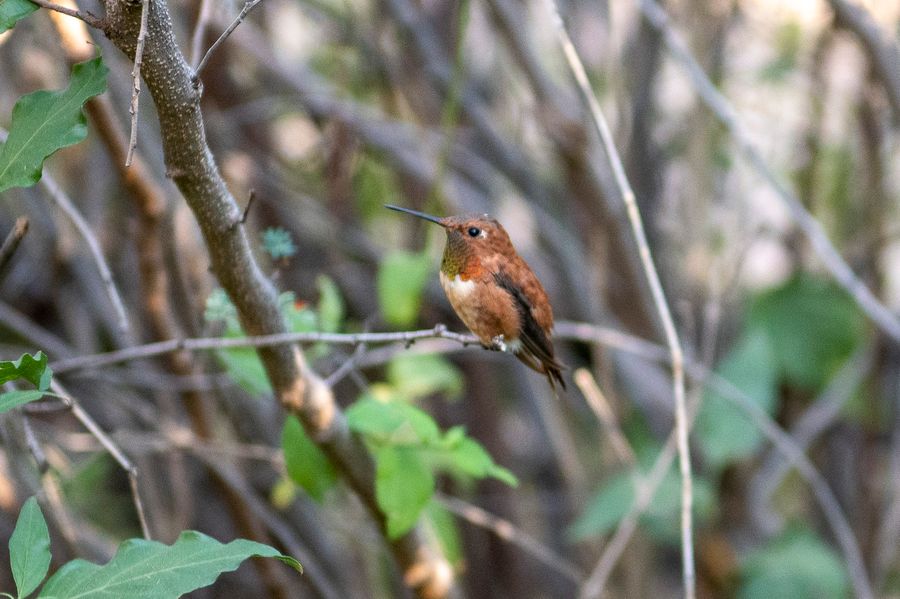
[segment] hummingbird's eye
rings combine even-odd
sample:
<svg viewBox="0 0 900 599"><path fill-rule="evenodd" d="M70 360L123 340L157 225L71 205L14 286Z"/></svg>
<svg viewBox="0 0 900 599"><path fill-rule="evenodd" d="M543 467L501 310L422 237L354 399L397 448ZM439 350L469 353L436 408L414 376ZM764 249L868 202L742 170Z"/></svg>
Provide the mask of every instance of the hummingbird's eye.
<svg viewBox="0 0 900 599"><path fill-rule="evenodd" d="M480 235L481 231L479 228L475 227L469 227L467 231L470 237L477 237Z"/></svg>

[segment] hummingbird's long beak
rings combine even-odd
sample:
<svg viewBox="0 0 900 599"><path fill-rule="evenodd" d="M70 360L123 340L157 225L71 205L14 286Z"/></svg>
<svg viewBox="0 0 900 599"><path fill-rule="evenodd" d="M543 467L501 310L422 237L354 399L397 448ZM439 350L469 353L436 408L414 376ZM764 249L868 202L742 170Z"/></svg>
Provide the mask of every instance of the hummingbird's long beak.
<svg viewBox="0 0 900 599"><path fill-rule="evenodd" d="M440 225L444 226L443 219L418 211L394 205L386 204L385 207L389 209L406 213Z"/></svg>

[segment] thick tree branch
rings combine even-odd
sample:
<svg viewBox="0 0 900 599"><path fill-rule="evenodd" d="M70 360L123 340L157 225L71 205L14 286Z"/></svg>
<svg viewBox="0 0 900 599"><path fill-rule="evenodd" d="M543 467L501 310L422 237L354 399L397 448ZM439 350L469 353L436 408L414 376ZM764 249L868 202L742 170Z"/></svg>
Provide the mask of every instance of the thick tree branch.
<svg viewBox="0 0 900 599"><path fill-rule="evenodd" d="M225 185L207 145L198 95L191 82L192 71L178 48L166 3L161 0L148 0L146 37L141 74L157 106L167 170L196 217L209 251L212 270L236 307L242 327L250 335L286 333L286 327L279 309L275 291L254 260L243 228L231 226L242 217L238 206ZM292 344L259 349L259 354L277 398L284 407L298 416L308 431L339 470L381 528L385 531L385 519L375 502L373 461L357 437L351 434L330 390L321 378L310 369L300 349ZM451 568L417 529L388 543L403 572L405 582L422 597L443 597L452 587ZM141 28L141 6L122 0L106 0L106 34L113 43L130 57L134 57Z"/></svg>

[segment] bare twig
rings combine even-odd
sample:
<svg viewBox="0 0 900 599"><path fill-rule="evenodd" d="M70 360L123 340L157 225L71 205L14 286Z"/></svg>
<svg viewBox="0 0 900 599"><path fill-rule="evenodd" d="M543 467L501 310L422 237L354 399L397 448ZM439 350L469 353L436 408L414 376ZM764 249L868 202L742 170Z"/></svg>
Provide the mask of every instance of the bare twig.
<svg viewBox="0 0 900 599"><path fill-rule="evenodd" d="M63 6L44 0L29 0L34 4L46 9L50 10L72 17L76 18L84 22L88 25L95 28L102 29L103 25L103 20L88 12L84 12Z"/></svg>
<svg viewBox="0 0 900 599"><path fill-rule="evenodd" d="M444 325L438 325L432 329L391 333L369 333L347 334L311 332L307 333L282 333L241 338L211 338L175 339L126 348L108 353L63 360L52 364L55 373L60 373L87 368L93 368L138 359L151 357L182 350L193 351L242 347L262 348L289 345L297 343L324 343L350 345L399 342L408 343L421 339L436 337L451 339L463 344L478 344L477 339L472 335L449 332Z"/></svg>
<svg viewBox="0 0 900 599"><path fill-rule="evenodd" d="M59 382L53 381L50 388L54 393L71 411L75 417L97 440L126 473L128 477L136 512L144 538L149 539L151 538L147 521L140 495L138 485L138 473L137 469L113 441L80 405L62 386Z"/></svg>
<svg viewBox="0 0 900 599"><path fill-rule="evenodd" d="M18 217L12 229L0 246L0 273L12 257L26 233L27 233L29 222L26 217Z"/></svg>
<svg viewBox="0 0 900 599"><path fill-rule="evenodd" d="M583 573L577 566L556 553L551 549L525 533L511 522L495 515L475 505L460 499L437 492L434 497L437 503L452 513L472 524L490 531L498 537L521 549L541 562L576 583L580 583L583 577Z"/></svg>
<svg viewBox="0 0 900 599"><path fill-rule="evenodd" d="M896 342L900 342L900 321L872 292L856 275L831 242L819 223L806 209L798 198L768 166L740 121L734 108L710 80L679 35L673 30L665 10L654 0L640 0L640 7L646 20L660 32L667 47L675 59L683 66L701 99L730 133L738 148L753 167L757 170L785 204L795 221L826 268L838 284L852 296L859 307L879 328Z"/></svg>
<svg viewBox="0 0 900 599"><path fill-rule="evenodd" d="M693 550L692 497L692 481L685 394L683 354L675 325L651 255L634 193L628 180L600 105L590 86L583 64L568 34L555 1L546 0L554 19L559 40L569 67L577 82L584 101L588 107L624 202L643 268L665 335L671 358L677 439L682 488L681 503L682 567L686 599L692 599L695 595L695 571ZM599 596L601 590L593 581L593 574L582 591L585 597Z"/></svg>
<svg viewBox="0 0 900 599"><path fill-rule="evenodd" d="M143 53L147 34L150 5L150 0L142 0L142 5L140 25L134 56L134 60L132 72L132 92L129 110L131 117L131 129L128 149L125 162L125 166L131 166L137 143L139 100L141 89L141 69L143 58Z"/></svg>
<svg viewBox="0 0 900 599"><path fill-rule="evenodd" d="M244 19L262 0L247 0L244 4L239 14L206 52L201 60L194 70L193 79L196 85L199 80L200 74L205 67L214 51L223 43L240 24Z"/></svg>

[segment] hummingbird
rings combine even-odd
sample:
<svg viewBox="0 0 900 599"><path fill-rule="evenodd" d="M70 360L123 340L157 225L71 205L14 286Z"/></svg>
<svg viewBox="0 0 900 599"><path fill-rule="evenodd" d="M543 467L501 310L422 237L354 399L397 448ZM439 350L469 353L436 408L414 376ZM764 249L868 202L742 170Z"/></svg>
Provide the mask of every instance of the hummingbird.
<svg viewBox="0 0 900 599"><path fill-rule="evenodd" d="M438 217L396 205L385 205L386 208L406 213L437 224L445 229L447 239L441 264L440 281L453 309L470 331L477 336L483 346L489 349L511 352L528 367L546 376L552 389L558 383L565 390L565 383L560 372L565 368L555 357L551 336L553 324L552 309L545 290L531 269L515 250L506 231L500 223L486 214L476 215Z"/></svg>

